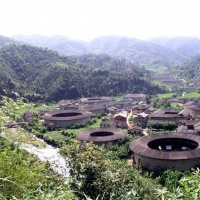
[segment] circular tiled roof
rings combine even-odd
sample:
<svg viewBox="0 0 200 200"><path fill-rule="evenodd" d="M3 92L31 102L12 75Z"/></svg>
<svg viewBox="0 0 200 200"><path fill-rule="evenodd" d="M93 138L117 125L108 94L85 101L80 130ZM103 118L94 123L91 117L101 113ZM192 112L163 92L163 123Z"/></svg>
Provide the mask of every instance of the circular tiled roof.
<svg viewBox="0 0 200 200"><path fill-rule="evenodd" d="M54 110L46 113L44 113L46 114L42 116L43 119L48 120L60 121L73 120L80 119L84 118L89 117L93 114L92 113L84 110Z"/></svg>
<svg viewBox="0 0 200 200"><path fill-rule="evenodd" d="M184 160L189 159L200 158L200 136L195 135L191 134L181 133L166 133L164 134L158 134L146 136L144 136L131 142L130 147L131 150L135 153L139 155L151 158L159 159L164 160ZM172 141L174 140L181 140L195 143L196 144L196 148L188 150L177 150L173 150L167 151L150 148L149 145L150 144L155 141L166 140L168 139Z"/></svg>
<svg viewBox="0 0 200 200"><path fill-rule="evenodd" d="M118 140L124 138L127 134L127 133L119 129L115 128L93 128L95 129L90 129L82 132L78 134L77 135L77 139L82 141L93 142L105 142Z"/></svg>

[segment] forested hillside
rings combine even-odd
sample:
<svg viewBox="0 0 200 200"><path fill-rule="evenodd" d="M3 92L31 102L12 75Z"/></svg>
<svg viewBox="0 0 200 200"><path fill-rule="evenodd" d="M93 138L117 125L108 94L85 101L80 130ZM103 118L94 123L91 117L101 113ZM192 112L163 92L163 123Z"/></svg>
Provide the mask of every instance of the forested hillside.
<svg viewBox="0 0 200 200"><path fill-rule="evenodd" d="M12 39L7 37L1 36L0 37L0 47L4 45L9 44L15 43L16 42Z"/></svg>
<svg viewBox="0 0 200 200"><path fill-rule="evenodd" d="M33 100L57 101L63 99L73 99L85 96L96 96L109 95L114 96L132 92L153 94L161 91L157 86L153 86L147 81L148 73L144 72L133 65L130 65L124 61L111 61L112 59L108 57L94 57L95 66L91 63L86 64L82 63L76 58L60 55L56 52L50 50L24 45L15 45L6 45L0 49L1 91L2 94L4 89L10 93L13 91L18 91L21 95ZM119 62L116 68L116 62ZM103 63L103 65L97 64L99 63Z"/></svg>
<svg viewBox="0 0 200 200"><path fill-rule="evenodd" d="M199 54L194 57L190 59L178 68L179 72L180 75L185 78L190 79L200 79L200 54Z"/></svg>
<svg viewBox="0 0 200 200"><path fill-rule="evenodd" d="M118 59L105 54L86 54L84 55L75 57L82 63L84 63L92 66L96 68L95 70L101 69L101 70L120 71L125 70L126 72L130 72L135 73L141 77L142 79L145 75L146 78L150 77L150 71L146 70L142 67L137 67L137 65L125 60L126 59Z"/></svg>

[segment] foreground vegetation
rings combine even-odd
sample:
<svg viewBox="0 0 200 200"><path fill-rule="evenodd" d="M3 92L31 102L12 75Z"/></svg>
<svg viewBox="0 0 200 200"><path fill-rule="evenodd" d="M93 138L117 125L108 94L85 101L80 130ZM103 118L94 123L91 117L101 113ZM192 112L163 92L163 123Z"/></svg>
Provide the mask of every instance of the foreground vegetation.
<svg viewBox="0 0 200 200"><path fill-rule="evenodd" d="M72 193L69 189L65 182L64 178L52 172L48 166L48 164L42 163L33 156L29 154L25 151L20 149L16 146L14 146L10 143L6 142L5 140L0 137L0 162L1 160L0 169L0 199L60 199L58 198L65 199L72 199L74 198Z"/></svg>

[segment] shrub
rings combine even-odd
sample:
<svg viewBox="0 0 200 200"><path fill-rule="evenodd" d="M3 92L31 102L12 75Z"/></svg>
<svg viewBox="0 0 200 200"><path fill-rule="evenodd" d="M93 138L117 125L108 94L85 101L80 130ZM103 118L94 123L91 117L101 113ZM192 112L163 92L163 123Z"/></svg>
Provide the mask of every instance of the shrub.
<svg viewBox="0 0 200 200"><path fill-rule="evenodd" d="M148 122L147 125L148 128L157 129L161 129L171 131L176 129L177 127L176 123L174 122L168 121L164 121L166 122Z"/></svg>
<svg viewBox="0 0 200 200"><path fill-rule="evenodd" d="M153 192L155 185L153 182L148 181L140 176L125 160L124 162L117 160L109 160L107 156L106 151L103 147L99 147L91 143L73 143L75 144L68 145L62 148L62 154L67 156L70 167L70 173L72 178L70 182L71 188L76 191L80 199L85 199L85 195L89 198L95 199L99 198L106 199L114 199L118 200L125 199L125 196L127 196L128 191L134 190L129 199L143 199L150 199L151 196L153 200Z"/></svg>
<svg viewBox="0 0 200 200"><path fill-rule="evenodd" d="M56 194L63 195L63 198L68 196L63 193L67 192L69 197L69 189L67 189L66 185L64 186L62 178L51 171L46 164L38 161L34 156L29 154L25 151L18 148L13 148L13 145L7 143L0 138L0 141L4 143L3 148L0 149L0 199L49 199L47 194L50 194L56 198ZM43 197L45 198L38 198Z"/></svg>

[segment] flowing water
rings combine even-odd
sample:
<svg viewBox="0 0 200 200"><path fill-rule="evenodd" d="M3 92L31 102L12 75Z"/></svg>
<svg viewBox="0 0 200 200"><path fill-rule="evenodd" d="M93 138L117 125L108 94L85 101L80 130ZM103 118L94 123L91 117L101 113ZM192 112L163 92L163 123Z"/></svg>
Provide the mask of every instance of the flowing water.
<svg viewBox="0 0 200 200"><path fill-rule="evenodd" d="M35 155L42 161L48 162L53 170L55 172L62 175L62 176L67 177L69 176L69 168L66 161L59 153L59 148L55 148L47 144L42 140L42 142L44 142L46 144L44 148L38 148L31 144L21 144L20 147L30 153ZM2 132L1 134L5 139L6 137L6 133ZM39 139L35 137L35 139L39 140L41 139Z"/></svg>
<svg viewBox="0 0 200 200"><path fill-rule="evenodd" d="M42 161L44 161L49 162L49 163L51 167L54 171L55 172L64 176L64 177L68 177L69 175L69 168L67 165L66 161L59 153L59 149L57 148L55 148L49 145L46 145L46 147L41 149L40 149L36 147L31 144L23 144L25 145L21 145L21 149L22 148L28 152L35 155Z"/></svg>

